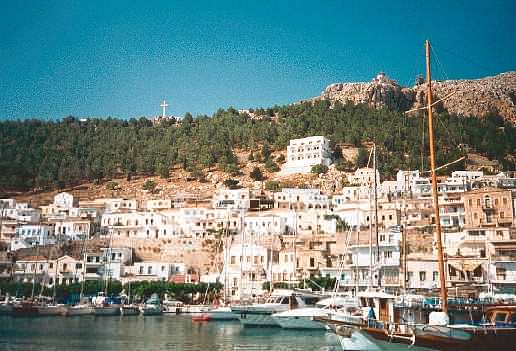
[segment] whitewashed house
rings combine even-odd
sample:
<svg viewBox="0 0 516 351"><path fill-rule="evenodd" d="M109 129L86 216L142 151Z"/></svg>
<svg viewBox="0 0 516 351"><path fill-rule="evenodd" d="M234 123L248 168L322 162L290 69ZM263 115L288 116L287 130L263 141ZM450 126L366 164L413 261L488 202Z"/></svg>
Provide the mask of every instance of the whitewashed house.
<svg viewBox="0 0 516 351"><path fill-rule="evenodd" d="M309 173L314 165L322 164L328 167L332 162L329 140L322 136L312 136L310 137L290 140L287 150L287 158L282 170L282 174L305 173Z"/></svg>
<svg viewBox="0 0 516 351"><path fill-rule="evenodd" d="M249 209L250 205L250 193L248 188L237 189L233 189L219 188L215 193L212 198L212 208L220 208L243 209Z"/></svg>

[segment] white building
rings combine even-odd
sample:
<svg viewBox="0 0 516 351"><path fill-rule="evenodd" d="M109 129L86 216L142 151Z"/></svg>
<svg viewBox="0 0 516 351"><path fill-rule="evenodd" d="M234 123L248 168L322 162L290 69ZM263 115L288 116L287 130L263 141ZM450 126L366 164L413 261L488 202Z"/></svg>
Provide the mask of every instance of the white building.
<svg viewBox="0 0 516 351"><path fill-rule="evenodd" d="M287 150L287 159L282 171L283 174L303 173L308 173L311 171L311 167L315 165L322 164L328 166L332 163L331 154L331 150L329 144L329 140L322 136L313 136L304 138L290 140Z"/></svg>
<svg viewBox="0 0 516 351"><path fill-rule="evenodd" d="M212 204L213 208L220 208L243 209L249 209L250 205L250 193L248 188L236 189L231 189L219 188L215 193L212 198Z"/></svg>
<svg viewBox="0 0 516 351"><path fill-rule="evenodd" d="M233 300L241 300L249 298L253 296L261 295L265 292L262 288L264 282L270 281L270 266L272 251L260 245L244 243L246 244L232 244L229 248L225 248L225 256L229 261L224 266L224 270L221 276L227 277L228 285L228 289Z"/></svg>
<svg viewBox="0 0 516 351"><path fill-rule="evenodd" d="M54 200L53 204L58 207L63 208L69 209L78 206L78 200L72 195L66 192L61 192L54 196Z"/></svg>
<svg viewBox="0 0 516 351"><path fill-rule="evenodd" d="M27 248L31 246L43 245L47 245L55 243L53 235L53 228L47 225L43 225L25 224L26 225L21 225L16 228L16 233L14 238L11 242L11 251L15 251L21 248Z"/></svg>

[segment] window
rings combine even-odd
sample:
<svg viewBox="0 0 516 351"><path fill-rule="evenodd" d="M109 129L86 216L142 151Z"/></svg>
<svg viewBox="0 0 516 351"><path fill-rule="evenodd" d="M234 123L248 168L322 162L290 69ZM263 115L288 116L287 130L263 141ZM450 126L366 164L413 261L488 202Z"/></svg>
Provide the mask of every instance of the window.
<svg viewBox="0 0 516 351"><path fill-rule="evenodd" d="M82 263L76 263L76 269L82 269Z"/></svg>
<svg viewBox="0 0 516 351"><path fill-rule="evenodd" d="M231 256L230 261L231 264L235 264L235 256Z"/></svg>
<svg viewBox="0 0 516 351"><path fill-rule="evenodd" d="M502 200L503 204L503 205L507 205L508 200L507 199L505 196Z"/></svg>
<svg viewBox="0 0 516 351"><path fill-rule="evenodd" d="M499 214L500 219L501 218L504 218L504 213L502 210Z"/></svg>
<svg viewBox="0 0 516 351"><path fill-rule="evenodd" d="M384 253L384 257L385 259L392 258L392 252L390 251L385 251Z"/></svg>
<svg viewBox="0 0 516 351"><path fill-rule="evenodd" d="M147 268L147 272L149 275L152 274L152 266L150 266Z"/></svg>
<svg viewBox="0 0 516 351"><path fill-rule="evenodd" d="M420 271L419 274L419 280L421 281L425 281L426 279L426 272L424 271Z"/></svg>
<svg viewBox="0 0 516 351"><path fill-rule="evenodd" d="M433 272L433 278L432 276L433 281L437 281L439 276L439 273L436 271Z"/></svg>
<svg viewBox="0 0 516 351"><path fill-rule="evenodd" d="M310 258L310 267L314 267L315 265L315 259L311 257Z"/></svg>
<svg viewBox="0 0 516 351"><path fill-rule="evenodd" d="M140 266L139 269L139 274L143 274L144 267L142 266Z"/></svg>

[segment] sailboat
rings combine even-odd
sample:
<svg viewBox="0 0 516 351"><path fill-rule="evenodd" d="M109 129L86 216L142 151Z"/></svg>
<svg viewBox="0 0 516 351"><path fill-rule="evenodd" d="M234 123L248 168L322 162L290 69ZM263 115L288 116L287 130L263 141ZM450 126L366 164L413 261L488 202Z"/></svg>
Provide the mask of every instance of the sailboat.
<svg viewBox="0 0 516 351"><path fill-rule="evenodd" d="M128 294L125 298L122 293L122 305L120 308L120 312L122 316L132 316L139 315L140 311L138 306L131 303L131 283L129 280L128 285Z"/></svg>
<svg viewBox="0 0 516 351"><path fill-rule="evenodd" d="M82 263L82 271L81 288L79 298L79 303L75 305L67 307L63 314L63 315L68 316L75 316L94 315L95 311L89 299L90 298L84 298L85 273L86 267L84 258L85 256L85 237L83 240L81 254L83 262Z"/></svg>
<svg viewBox="0 0 516 351"><path fill-rule="evenodd" d="M390 323L386 321L369 319L367 325L361 325L351 329L347 326L343 327L341 334L358 335L372 343L365 349L374 351L393 350L413 350L420 351L427 350L460 351L506 350L513 349L516 342L516 306L494 306L485 310L485 323L478 325L450 325L448 314L448 302L444 264L444 256L441 235L435 162L435 152L432 109L432 93L430 59L430 41L425 41L427 84L428 84L427 103L430 153L432 180L432 193L435 216L436 236L438 256L438 265L440 280L440 295L442 311L429 313L429 324Z"/></svg>
<svg viewBox="0 0 516 351"><path fill-rule="evenodd" d="M40 295L39 295L37 308L39 316L53 316L62 315L65 311L65 306L56 304L56 291L57 281L58 263L57 255L55 255L56 259L55 264L55 269L53 289L53 295L51 300L47 299L42 296L43 288L43 282L41 285ZM47 265L49 263L50 253L47 258Z"/></svg>
<svg viewBox="0 0 516 351"><path fill-rule="evenodd" d="M237 315L233 313L232 309L227 301L228 278L227 270L229 258L228 256L229 250L222 248L223 253L224 255L222 271L220 273L224 272L224 276L223 303L222 305L211 308L207 312L203 313L208 320L221 321L236 320L238 319ZM221 244L221 246L229 247L228 242L231 238L230 234L229 223L229 208L228 213L227 224L226 228L224 232L224 240Z"/></svg>

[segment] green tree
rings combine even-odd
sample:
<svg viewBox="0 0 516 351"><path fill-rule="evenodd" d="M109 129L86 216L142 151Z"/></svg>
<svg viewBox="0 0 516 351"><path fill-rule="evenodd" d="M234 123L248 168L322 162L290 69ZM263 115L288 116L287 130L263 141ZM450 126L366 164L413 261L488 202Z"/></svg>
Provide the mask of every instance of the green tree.
<svg viewBox="0 0 516 351"><path fill-rule="evenodd" d="M313 165L311 168L311 172L317 174L326 173L328 171L328 167L326 165L320 164L316 164L318 165Z"/></svg>
<svg viewBox="0 0 516 351"><path fill-rule="evenodd" d="M265 164L265 167L267 171L272 172L278 172L280 169L278 165L271 159L268 159Z"/></svg>
<svg viewBox="0 0 516 351"><path fill-rule="evenodd" d="M149 193L154 193L156 189L157 185L155 181L151 179L147 179L144 183L143 182L142 189L151 192Z"/></svg>
<svg viewBox="0 0 516 351"><path fill-rule="evenodd" d="M252 171L250 172L250 176L253 180L258 181L260 181L264 179L263 175L259 167L254 167Z"/></svg>

